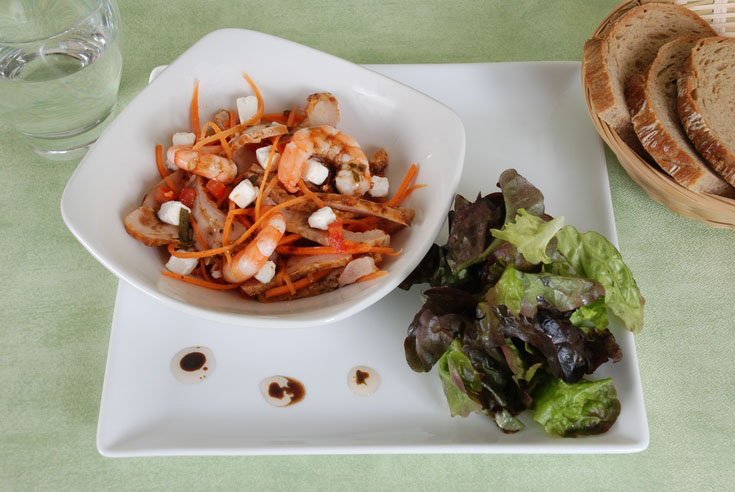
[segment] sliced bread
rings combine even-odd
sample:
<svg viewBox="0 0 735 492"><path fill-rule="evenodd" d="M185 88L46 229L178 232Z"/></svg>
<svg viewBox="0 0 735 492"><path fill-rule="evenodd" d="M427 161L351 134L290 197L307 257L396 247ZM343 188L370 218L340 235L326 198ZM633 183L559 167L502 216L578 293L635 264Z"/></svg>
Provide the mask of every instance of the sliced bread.
<svg viewBox="0 0 735 492"><path fill-rule="evenodd" d="M637 136L644 148L657 164L677 182L692 191L703 192L726 196L735 196L735 189L710 168L706 161L699 156L696 150L687 137L680 121L677 109L677 76L689 56L692 48L701 38L692 36L685 36L670 42L660 48L656 57L644 74L635 75L628 81L625 92L627 102L630 108L633 126Z"/></svg>
<svg viewBox="0 0 735 492"><path fill-rule="evenodd" d="M735 38L716 37L700 40L694 47L679 76L678 83L678 112L688 137L703 156L728 183L735 186Z"/></svg>
<svg viewBox="0 0 735 492"><path fill-rule="evenodd" d="M633 129L629 110L625 98L624 85L633 75L643 73L654 59L660 47L668 42L685 35L708 36L717 36L708 23L687 8L671 4L655 3L647 3L632 8L617 20L613 26L585 43L583 58L583 75L585 79L585 85L589 88L592 107L601 119L610 125L624 141L636 149L640 147Z"/></svg>

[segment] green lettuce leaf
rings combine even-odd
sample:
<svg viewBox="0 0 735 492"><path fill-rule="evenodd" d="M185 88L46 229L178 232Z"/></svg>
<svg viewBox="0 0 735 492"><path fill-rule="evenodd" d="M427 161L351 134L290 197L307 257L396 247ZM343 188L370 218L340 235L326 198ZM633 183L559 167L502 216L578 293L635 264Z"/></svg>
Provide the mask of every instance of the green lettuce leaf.
<svg viewBox="0 0 735 492"><path fill-rule="evenodd" d="M638 288L630 270L625 264L619 251L603 236L597 232L591 231L581 234L572 226L566 226L556 234L557 242L557 249L568 261L578 274L595 280L602 284L605 290L605 303L612 312L623 321L626 328L634 333L639 333L643 325L643 309L645 301Z"/></svg>
<svg viewBox="0 0 735 492"><path fill-rule="evenodd" d="M525 383L530 383L539 368L541 368L543 364L539 362L529 365L523 358L519 349L518 349L510 338L506 338L505 344L500 347L502 351L509 368L513 374L513 379L517 386L521 387L521 381L525 381Z"/></svg>
<svg viewBox="0 0 735 492"><path fill-rule="evenodd" d="M488 290L484 299L492 306L505 305L514 316L522 315L529 317L535 316L540 298L562 312L567 312L588 304L594 301L605 294L604 290L601 285L593 280L579 277L570 277L544 273L538 274L520 272L509 265L495 286Z"/></svg>
<svg viewBox="0 0 735 492"><path fill-rule="evenodd" d="M605 330L609 325L607 307L603 296L592 303L588 305L579 307L571 316L570 321L574 325L583 329L590 328L601 330Z"/></svg>
<svg viewBox="0 0 735 492"><path fill-rule="evenodd" d="M479 373L474 369L470 360L461 350L461 345L458 340L454 340L439 360L437 366L442 385L450 410L451 417L458 415L465 417L474 412L481 412L483 407L477 397L478 393L482 390L482 384Z"/></svg>
<svg viewBox="0 0 735 492"><path fill-rule="evenodd" d="M521 420L511 414L508 410L503 408L493 413L489 412L485 412L489 417L493 419L498 427L505 433L514 433L520 431L525 427Z"/></svg>
<svg viewBox="0 0 735 492"><path fill-rule="evenodd" d="M621 406L616 394L615 388L610 378L597 381L590 381L582 380L572 384L566 383L556 378L550 377L547 382L538 389L535 402L534 420L543 425L548 434L563 437L571 437L604 433L614 424L620 412Z"/></svg>
<svg viewBox="0 0 735 492"><path fill-rule="evenodd" d="M494 237L504 240L514 245L523 256L532 264L553 262L546 251L550 242L564 225L564 217L560 216L550 221L546 221L539 217L528 213L525 209L520 208L514 222L506 223L502 230L494 229L490 231Z"/></svg>

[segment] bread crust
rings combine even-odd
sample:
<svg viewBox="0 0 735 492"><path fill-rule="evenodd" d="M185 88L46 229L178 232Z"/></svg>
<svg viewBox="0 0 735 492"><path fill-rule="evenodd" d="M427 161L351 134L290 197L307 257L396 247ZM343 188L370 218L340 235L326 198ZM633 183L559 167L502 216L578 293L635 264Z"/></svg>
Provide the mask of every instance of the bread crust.
<svg viewBox="0 0 735 492"><path fill-rule="evenodd" d="M585 85L590 93L590 100L594 110L600 119L609 124L622 140L637 153L643 154L643 148L637 138L630 124L630 118L627 114L628 108L625 108L625 113L621 115L620 108L615 99L612 85L612 81L604 54L607 49L607 41L603 39L591 38L585 43L583 52L582 71L585 81Z"/></svg>
<svg viewBox="0 0 735 492"><path fill-rule="evenodd" d="M672 177L676 182L693 191L711 193L728 197L735 197L735 189L706 168L706 164L693 155L693 150L686 149L679 143L659 117L650 99L647 89L648 78L651 74L650 66L646 73L633 76L626 85L626 98L631 111L633 125L640 142L648 153L664 171Z"/></svg>
<svg viewBox="0 0 735 492"><path fill-rule="evenodd" d="M677 85L678 89L677 108L681 120L687 135L699 152L730 185L735 186L735 149L728 149L709 124L707 118L694 95L699 87L698 73L694 57L690 55L679 75ZM718 37L700 40L695 47L707 44L726 42L735 43L735 39Z"/></svg>

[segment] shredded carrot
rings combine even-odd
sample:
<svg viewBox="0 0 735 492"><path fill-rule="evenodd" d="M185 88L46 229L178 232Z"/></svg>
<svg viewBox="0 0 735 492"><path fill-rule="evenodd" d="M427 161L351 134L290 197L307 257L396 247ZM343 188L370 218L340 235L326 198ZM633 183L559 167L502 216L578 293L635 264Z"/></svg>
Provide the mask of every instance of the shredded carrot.
<svg viewBox="0 0 735 492"><path fill-rule="evenodd" d="M360 282L367 281L384 276L385 275L389 273L385 270L378 270L376 271L371 273L363 276L357 279L356 282Z"/></svg>
<svg viewBox="0 0 735 492"><path fill-rule="evenodd" d="M391 248L370 246L369 244L361 243L355 243L345 246L344 251L338 251L336 248L328 246L298 247L283 245L277 246L276 251L280 254L288 254L298 256L302 256L328 254L350 254L373 253L391 254L395 251Z"/></svg>
<svg viewBox="0 0 735 492"><path fill-rule="evenodd" d="M236 114L234 109L231 109L229 112L229 124L228 128L231 128L235 126L236 124Z"/></svg>
<svg viewBox="0 0 735 492"><path fill-rule="evenodd" d="M396 201L395 202L394 206L396 206L403 202L411 193L416 190L428 186L425 184L418 184L409 188L403 192L400 196L401 197L394 197L392 198Z"/></svg>
<svg viewBox="0 0 735 492"><path fill-rule="evenodd" d="M283 114L279 113L269 113L262 115L261 120L267 122L277 122L283 124L287 123L288 117Z"/></svg>
<svg viewBox="0 0 735 492"><path fill-rule="evenodd" d="M198 102L199 80L197 80L195 84L194 90L191 102L190 112L191 118L191 123L193 131L197 141L200 137L200 128L199 117Z"/></svg>
<svg viewBox="0 0 735 492"><path fill-rule="evenodd" d="M289 121L292 123L287 123L287 126L291 127L295 124L298 124L302 122L306 119L306 115L304 111L300 108L294 107L289 114Z"/></svg>
<svg viewBox="0 0 735 492"><path fill-rule="evenodd" d="M249 76L247 73L243 72L242 75L243 77L248 83L254 92L258 102L258 108L255 115L249 120L245 123L247 127L248 126L258 121L262 116L264 112L264 104L263 99L259 90L257 86Z"/></svg>
<svg viewBox="0 0 735 492"><path fill-rule="evenodd" d="M276 261L277 265L275 280L278 286L286 284L283 278L286 270L285 263L281 257L277 257Z"/></svg>
<svg viewBox="0 0 735 492"><path fill-rule="evenodd" d="M157 166L159 173L166 184L171 190L178 194L178 188L168 174L168 173L163 164L162 149L162 145L156 145L155 150L156 155L155 157Z"/></svg>
<svg viewBox="0 0 735 492"><path fill-rule="evenodd" d="M200 134L201 135L205 137L207 136L207 132L208 128L213 130L213 135L215 135L221 133L222 129L215 122L210 120L205 123L202 127Z"/></svg>
<svg viewBox="0 0 735 492"><path fill-rule="evenodd" d="M229 201L228 206L228 211L224 225L222 235L222 242L223 246L226 246L228 242L230 230L232 225L232 223L234 216L233 212L235 211L235 204L233 201Z"/></svg>
<svg viewBox="0 0 735 492"><path fill-rule="evenodd" d="M293 106L286 121L286 126L289 127L293 126L295 121L297 111L297 107Z"/></svg>
<svg viewBox="0 0 735 492"><path fill-rule="evenodd" d="M227 245L229 241L229 235L231 231L233 220L237 217L243 215L249 215L253 212L249 208L241 209L235 208L235 202L230 201L228 205L228 212L226 216L225 223L223 228L222 239L223 246Z"/></svg>
<svg viewBox="0 0 735 492"><path fill-rule="evenodd" d="M416 164L412 163L398 189L392 199L385 203L387 206L394 207L397 201L408 187L416 175L418 170Z"/></svg>
<svg viewBox="0 0 735 492"><path fill-rule="evenodd" d="M233 156L233 152L230 145L229 144L225 138L226 137L221 137L221 139L222 145L225 151L228 158L228 159L232 160Z"/></svg>
<svg viewBox="0 0 735 492"><path fill-rule="evenodd" d="M354 219L344 218L342 220L345 224L345 230L352 232L362 232L377 228L379 223L379 218L374 216L369 216L358 219Z"/></svg>
<svg viewBox="0 0 735 492"><path fill-rule="evenodd" d="M296 292L296 288L295 288L293 283L290 278L289 274L284 270L283 277L283 279L290 292L291 295L294 295Z"/></svg>
<svg viewBox="0 0 735 492"><path fill-rule="evenodd" d="M199 265L200 271L203 277L206 281L211 281L211 279L206 269L205 260L204 258L199 258Z"/></svg>
<svg viewBox="0 0 735 492"><path fill-rule="evenodd" d="M174 256L181 258L199 258L212 256L230 251L244 242L264 221L277 212L285 208L293 206L306 200L306 197L301 196L286 201L269 209L247 230L235 241L225 246L201 251L191 252L184 252L176 251L169 244L169 252Z"/></svg>
<svg viewBox="0 0 735 492"><path fill-rule="evenodd" d="M326 269L308 276L292 283L292 285L295 290L299 290L319 280L328 274L332 269ZM265 297L268 298L285 294L291 292L288 284L283 286L271 288L265 292Z"/></svg>
<svg viewBox="0 0 735 492"><path fill-rule="evenodd" d="M218 134L203 138L195 143L191 150L198 150L207 145L218 140L222 137L227 137L231 136L236 133L248 127L244 124L240 124L223 131Z"/></svg>
<svg viewBox="0 0 735 492"><path fill-rule="evenodd" d="M208 244L206 240L198 227L197 221L190 215L190 223L192 227L194 233L197 238L201 244L203 249L207 249L208 248Z"/></svg>
<svg viewBox="0 0 735 492"><path fill-rule="evenodd" d="M242 215L235 215L235 219L247 228L251 227L252 226L252 222Z"/></svg>
<svg viewBox="0 0 735 492"><path fill-rule="evenodd" d="M227 155L229 159L232 159L232 150L229 144L224 136L221 136L223 131L216 123L212 121L208 121L203 127L201 131L201 136L206 136L207 130L211 128L214 132L213 136L219 136L220 142Z"/></svg>
<svg viewBox="0 0 735 492"><path fill-rule="evenodd" d="M285 245L290 244L303 238L300 234L294 234L296 233L285 236L283 236L281 240L278 242L278 246L282 246Z"/></svg>
<svg viewBox="0 0 735 492"><path fill-rule="evenodd" d="M228 290L240 287L243 283L229 284L222 284L204 280L194 277L175 273L168 271L161 271L162 275L176 279L199 286L217 290Z"/></svg>
<svg viewBox="0 0 735 492"><path fill-rule="evenodd" d="M270 171L272 167L276 149L276 146L280 138L280 135L275 137L275 139L271 147L264 173L256 199L254 208L255 212L254 216L256 220L260 217L260 210L262 201L264 198L264 191L266 187ZM276 177L273 178L275 181Z"/></svg>
<svg viewBox="0 0 735 492"><path fill-rule="evenodd" d="M299 187L305 196L306 196L316 204L319 209L325 207L324 202L309 189L303 181L302 179L299 179L298 184Z"/></svg>
<svg viewBox="0 0 735 492"><path fill-rule="evenodd" d="M266 188L263 194L264 199L269 196L270 193L275 186L278 182L278 180L274 177L270 182ZM261 208L267 207L264 205Z"/></svg>

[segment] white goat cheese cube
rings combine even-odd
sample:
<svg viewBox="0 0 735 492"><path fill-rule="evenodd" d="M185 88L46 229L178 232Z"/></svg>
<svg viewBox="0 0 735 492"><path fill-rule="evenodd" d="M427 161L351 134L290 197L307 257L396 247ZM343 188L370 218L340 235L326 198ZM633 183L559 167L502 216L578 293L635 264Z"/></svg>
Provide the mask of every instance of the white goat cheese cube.
<svg viewBox="0 0 735 492"><path fill-rule="evenodd" d="M192 212L189 208L179 201L169 201L162 204L158 212L159 219L164 222L178 227L181 208L182 209L186 209L188 212Z"/></svg>
<svg viewBox="0 0 735 492"><path fill-rule="evenodd" d="M261 268L254 277L255 279L264 284L270 282L273 278L275 274L276 268L276 264L272 261L268 260Z"/></svg>
<svg viewBox="0 0 735 492"><path fill-rule="evenodd" d="M256 113L258 109L258 102L256 96L248 96L244 97L240 97L236 99L236 103L240 122L242 124L246 122L252 118Z"/></svg>
<svg viewBox="0 0 735 492"><path fill-rule="evenodd" d="M272 148L272 144L267 146L258 148L255 152L257 161L260 166L265 169L267 165L269 156ZM272 168L274 168L278 163L281 154L275 151L273 159Z"/></svg>
<svg viewBox="0 0 735 492"><path fill-rule="evenodd" d="M369 191L369 194L374 197L387 197L389 190L389 182L386 177L376 176L371 176L371 187Z"/></svg>
<svg viewBox="0 0 735 492"><path fill-rule="evenodd" d="M308 159L306 169L304 173L304 179L316 185L320 185L324 183L329 173L329 169L320 162L316 160L312 159Z"/></svg>
<svg viewBox="0 0 735 492"><path fill-rule="evenodd" d="M319 209L315 212L310 215L308 219L308 223L310 227L317 229L323 230L327 230L330 223L335 222L337 219L331 207L326 206Z"/></svg>
<svg viewBox="0 0 735 492"><path fill-rule="evenodd" d="M177 146L181 145L186 146L190 146L194 145L196 137L194 133L188 132L175 132L172 137L172 142L173 146Z"/></svg>
<svg viewBox="0 0 735 492"><path fill-rule="evenodd" d="M229 199L236 203L237 206L241 208L245 208L255 201L259 191L252 183L249 179L244 179L233 189L229 195Z"/></svg>
<svg viewBox="0 0 735 492"><path fill-rule="evenodd" d="M171 272L183 275L187 275L191 273L198 264L198 258L180 258L172 255L168 261L165 266Z"/></svg>

